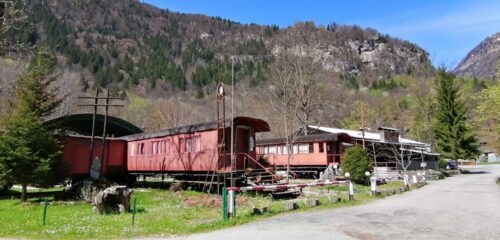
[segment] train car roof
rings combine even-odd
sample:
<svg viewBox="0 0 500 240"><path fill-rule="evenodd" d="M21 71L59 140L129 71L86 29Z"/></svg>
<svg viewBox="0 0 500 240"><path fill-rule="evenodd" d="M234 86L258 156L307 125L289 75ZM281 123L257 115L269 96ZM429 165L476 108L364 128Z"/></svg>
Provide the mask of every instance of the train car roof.
<svg viewBox="0 0 500 240"><path fill-rule="evenodd" d="M210 130L217 129L218 127L217 121L213 121L209 122L201 123L174 128L161 130L149 133L136 134L123 137L121 138L126 140L131 141L162 137L180 134L185 134L190 133ZM253 126L257 132L266 132L271 130L267 122L261 119L254 118L248 117L234 117L234 125L245 124ZM225 119L226 128L230 126L231 122L231 119Z"/></svg>
<svg viewBox="0 0 500 240"><path fill-rule="evenodd" d="M80 113L78 114L74 114L63 116L58 117L50 119L44 123L47 126L54 129L62 129L85 136L92 136L92 124L94 117L92 113ZM111 135L115 137L120 137L144 132L140 128L127 121L117 117L111 116L107 116L107 118L101 114L96 114L95 119L95 126L94 132L96 136L102 136L104 121L106 121L106 134Z"/></svg>
<svg viewBox="0 0 500 240"><path fill-rule="evenodd" d="M294 139L294 143L303 143L316 142L335 141L342 140L340 141L350 142L352 141L351 136L350 138L348 134L342 133L328 133L324 134L317 134L305 135L297 136L295 140ZM268 145L272 145L285 144L287 139L283 138L274 138L272 139L267 139L257 140L256 144L259 146Z"/></svg>

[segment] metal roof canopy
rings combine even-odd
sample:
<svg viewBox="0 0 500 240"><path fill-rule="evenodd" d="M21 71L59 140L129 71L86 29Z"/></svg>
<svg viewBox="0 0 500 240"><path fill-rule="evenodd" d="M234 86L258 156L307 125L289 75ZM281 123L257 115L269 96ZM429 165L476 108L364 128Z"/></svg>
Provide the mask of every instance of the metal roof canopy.
<svg viewBox="0 0 500 240"><path fill-rule="evenodd" d="M45 125L53 126L57 129L61 129L77 133L86 136L92 136L92 129L93 113L81 113L79 114L73 114L59 117L51 119L45 122ZM119 137L135 134L144 132L138 127L129 122L119 118L111 116L107 116L107 121L106 134L110 136ZM95 136L102 136L104 123L104 115L96 114L95 131Z"/></svg>

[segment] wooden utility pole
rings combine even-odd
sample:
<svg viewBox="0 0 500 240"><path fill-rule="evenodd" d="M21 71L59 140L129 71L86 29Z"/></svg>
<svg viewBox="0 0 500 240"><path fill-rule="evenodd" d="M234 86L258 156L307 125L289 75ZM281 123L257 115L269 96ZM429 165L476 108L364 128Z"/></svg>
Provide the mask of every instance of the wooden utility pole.
<svg viewBox="0 0 500 240"><path fill-rule="evenodd" d="M360 109L361 123L361 127L360 129L362 133L362 146L364 150L365 148L365 134L364 117L364 105L362 101L360 104Z"/></svg>
<svg viewBox="0 0 500 240"><path fill-rule="evenodd" d="M94 100L92 104L80 104L77 106L86 107L93 107L93 115L91 135L90 150L90 154L89 173L92 165L92 159L94 154L95 142L95 129L98 107L105 107L105 112L103 125L102 136L101 169L101 173L103 172L105 152L106 146L106 134L107 120L109 109L109 107L124 107L124 104L110 104L110 100L124 100L124 97L110 97L110 92L107 88L107 93L105 97L99 97L99 89L96 89L95 96L91 97L87 96L81 96L77 99L89 99ZM105 100L105 104L100 104L98 100Z"/></svg>

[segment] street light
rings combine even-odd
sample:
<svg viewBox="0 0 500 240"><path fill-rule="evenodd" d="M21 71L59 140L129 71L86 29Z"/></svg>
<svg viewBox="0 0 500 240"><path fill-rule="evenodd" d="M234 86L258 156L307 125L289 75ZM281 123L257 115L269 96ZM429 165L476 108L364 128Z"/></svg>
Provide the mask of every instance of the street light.
<svg viewBox="0 0 500 240"><path fill-rule="evenodd" d="M349 201L353 201L354 199L354 191L352 181L349 180L350 174L351 173L347 172L343 175L347 178L348 182L349 190Z"/></svg>
<svg viewBox="0 0 500 240"><path fill-rule="evenodd" d="M372 196L375 196L377 191L376 182L376 178L377 177L374 176L370 177L370 184L371 192ZM369 171L367 171L366 170L365 174L368 178L371 175Z"/></svg>

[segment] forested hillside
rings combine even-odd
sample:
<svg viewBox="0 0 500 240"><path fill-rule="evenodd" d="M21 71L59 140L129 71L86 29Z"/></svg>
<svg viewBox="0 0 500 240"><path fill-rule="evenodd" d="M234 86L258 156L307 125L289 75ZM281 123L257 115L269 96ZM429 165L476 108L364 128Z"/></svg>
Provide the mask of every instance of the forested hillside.
<svg viewBox="0 0 500 240"><path fill-rule="evenodd" d="M91 110L77 107L79 95L93 94L96 87L110 89L114 95L126 96L126 109L113 110L113 114L125 118L146 129L146 131L214 119L216 107L214 93L216 82L230 83L233 69L236 85L234 94L235 104L235 114L259 117L270 122L275 136L283 133L281 118L276 107L276 76L288 69L303 69L309 72L306 80L314 84L298 86L316 90L308 95L296 95L297 98L315 97L317 103L307 115L307 122L329 126L359 129L360 105L364 107L366 126L374 129L379 126L410 127L409 134L424 140L432 138L430 120L433 107L431 100L434 86L431 80L435 72L425 51L413 43L388 36L373 29L333 23L321 27L311 22L302 22L286 28L239 23L217 17L172 12L132 0L109 1L89 0L31 0L27 1L13 0L11 5L7 4L2 7L23 17L10 16L14 21L4 23L0 63L2 96L12 95L11 83L24 71L35 47L51 52L57 57L58 65L53 73L64 102L55 114L60 115ZM475 91L481 90L482 81L465 84Z"/></svg>

